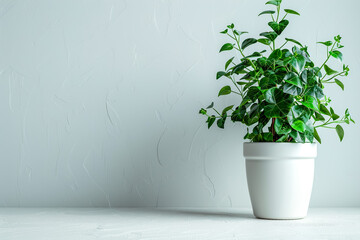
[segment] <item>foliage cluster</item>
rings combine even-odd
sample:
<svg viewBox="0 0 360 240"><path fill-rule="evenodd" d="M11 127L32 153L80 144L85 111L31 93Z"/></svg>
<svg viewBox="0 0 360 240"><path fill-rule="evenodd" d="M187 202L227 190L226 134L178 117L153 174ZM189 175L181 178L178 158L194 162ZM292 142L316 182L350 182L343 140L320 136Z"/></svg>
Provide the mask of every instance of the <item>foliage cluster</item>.
<svg viewBox="0 0 360 240"><path fill-rule="evenodd" d="M323 63L318 68L310 58L307 46L292 38L286 38L281 45L277 46L276 41L289 24L288 15L301 15L296 11L286 8L281 18L281 0L271 0L265 3L274 6L276 10L267 10L262 12L258 15L266 15L272 19L268 24L270 31L261 33L258 39L252 38L242 39L247 32L236 30L234 24L230 24L221 34L228 36L232 41L221 46L220 52L231 51L236 51L240 57L237 62L235 56L226 61L224 70L217 72L216 79L228 79L232 85L226 85L220 89L218 96L233 94L239 95L241 99L238 104L229 106L220 111L216 110L212 102L206 109L202 108L199 113L208 117L206 121L209 129L215 122L219 128L224 128L225 123L229 118L234 122L240 122L248 126L248 130L244 138L254 142L314 142L314 138L321 144L321 139L316 129L320 127L335 129L341 142L344 136L344 131L340 124L354 122L347 108L342 118L330 106L331 99L324 94L324 88L326 84L336 84L344 91L344 85L339 78L348 76L349 66L342 64L341 70L335 70L328 65L329 58L334 58L342 62L343 56L340 50L343 46L339 35L334 37L333 41L318 42L327 48L327 55ZM255 44L260 44L271 51L265 56L266 50L254 52L250 54L245 53ZM292 44L291 49L284 48Z"/></svg>

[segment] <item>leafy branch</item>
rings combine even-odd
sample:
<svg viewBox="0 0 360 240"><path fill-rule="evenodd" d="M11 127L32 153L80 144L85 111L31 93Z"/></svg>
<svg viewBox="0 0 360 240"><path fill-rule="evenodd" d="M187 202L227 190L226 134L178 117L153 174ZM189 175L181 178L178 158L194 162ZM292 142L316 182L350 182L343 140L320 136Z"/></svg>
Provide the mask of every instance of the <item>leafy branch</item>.
<svg viewBox="0 0 360 240"><path fill-rule="evenodd" d="M306 46L293 38L285 38L285 42L277 49L275 42L289 24L288 15L301 15L293 9L284 9L284 14L281 18L281 0L271 0L266 2L266 5L273 5L276 10L265 10L258 15L269 15L271 19L267 24L271 30L259 34L259 38L250 38L242 39L246 31L238 31L232 23L222 33L232 40L222 45L219 52L229 52L235 50L240 56L238 63L234 60L235 56L226 61L224 70L217 72L216 79L228 78L232 83L233 89L228 85L223 86L218 93L218 97L233 94L241 96L240 103L228 106L221 111L215 110L213 101L206 109L200 109L199 113L207 117L208 129L216 122L219 128L224 128L225 122L229 119L234 122L239 122L249 127L244 138L254 142L312 142L316 140L321 144L321 139L316 129L321 128L335 129L342 142L344 135L344 131L340 124L346 124L355 123L347 109L341 118L330 105L331 99L324 92L324 84L336 84L344 91L344 83L338 78L347 77L349 72L349 67L343 63L342 71L336 71L327 65L330 58L334 58L342 62L343 56L340 50L343 46L339 35L334 37L334 41L327 41L318 43L326 46L327 51L325 60L318 68L311 59ZM261 44L269 47L270 51L267 55L265 50L249 54L245 53L256 44ZM290 44L294 44L290 49L284 48ZM214 115L207 112L213 111Z"/></svg>

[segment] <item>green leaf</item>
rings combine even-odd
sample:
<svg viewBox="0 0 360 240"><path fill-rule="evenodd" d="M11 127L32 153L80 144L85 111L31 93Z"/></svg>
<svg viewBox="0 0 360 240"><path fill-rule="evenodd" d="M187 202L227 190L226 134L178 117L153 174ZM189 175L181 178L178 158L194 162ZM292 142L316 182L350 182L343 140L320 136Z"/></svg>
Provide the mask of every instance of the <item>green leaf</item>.
<svg viewBox="0 0 360 240"><path fill-rule="evenodd" d="M339 137L340 141L342 141L344 137L344 132L343 128L339 125L336 126L336 131Z"/></svg>
<svg viewBox="0 0 360 240"><path fill-rule="evenodd" d="M272 61L280 59L282 55L282 51L279 49L274 50L270 55L269 54L268 60Z"/></svg>
<svg viewBox="0 0 360 240"><path fill-rule="evenodd" d="M339 35L338 35L334 37L335 42L340 43L340 41L342 37Z"/></svg>
<svg viewBox="0 0 360 240"><path fill-rule="evenodd" d="M252 53L252 54L245 57L245 58L258 57L262 56L261 53L257 52L256 52Z"/></svg>
<svg viewBox="0 0 360 240"><path fill-rule="evenodd" d="M245 91L249 88L256 83L258 82L255 80L253 81L251 81L246 84L243 89Z"/></svg>
<svg viewBox="0 0 360 240"><path fill-rule="evenodd" d="M254 101L258 100L259 96L263 94L262 93L258 86L252 86L252 88L251 86L247 92L247 96L246 94L245 98L249 98L250 100L254 102Z"/></svg>
<svg viewBox="0 0 360 240"><path fill-rule="evenodd" d="M266 4L271 4L277 6L279 6L281 4L281 0L271 0L265 3Z"/></svg>
<svg viewBox="0 0 360 240"><path fill-rule="evenodd" d="M265 126L267 125L270 120L270 119L266 117L264 111L260 112L260 114L258 128L261 129Z"/></svg>
<svg viewBox="0 0 360 240"><path fill-rule="evenodd" d="M311 116L311 112L307 107L299 105L295 105L293 106L292 106L287 116L287 119L290 125L292 125L294 124L296 120L301 120L304 124L307 123Z"/></svg>
<svg viewBox="0 0 360 240"><path fill-rule="evenodd" d="M234 105L230 105L232 106L229 106L223 109L222 114L223 115L226 113L228 113L226 112L233 108Z"/></svg>
<svg viewBox="0 0 360 240"><path fill-rule="evenodd" d="M265 38L261 38L257 40L259 42L265 45L270 45L271 43L271 41L269 39Z"/></svg>
<svg viewBox="0 0 360 240"><path fill-rule="evenodd" d="M279 92L280 90L276 88L272 88L268 90L265 93L265 101L272 104L276 104L275 94L277 94L275 93L280 94ZM276 93L275 92L276 90Z"/></svg>
<svg viewBox="0 0 360 240"><path fill-rule="evenodd" d="M232 50L233 48L233 44L229 43L225 43L227 44L224 44L221 48L219 52Z"/></svg>
<svg viewBox="0 0 360 240"><path fill-rule="evenodd" d="M248 115L245 115L243 123L247 125L248 126L250 126L259 121L259 116L257 115L252 118Z"/></svg>
<svg viewBox="0 0 360 240"><path fill-rule="evenodd" d="M229 29L233 29L234 28L234 24L233 23L227 26Z"/></svg>
<svg viewBox="0 0 360 240"><path fill-rule="evenodd" d="M258 41L254 38L247 38L249 39L245 39L242 43L241 48L244 49L249 46L256 43Z"/></svg>
<svg viewBox="0 0 360 240"><path fill-rule="evenodd" d="M247 128L247 132L244 137L244 139L250 139L253 138L249 135L251 135L249 132L249 128Z"/></svg>
<svg viewBox="0 0 360 240"><path fill-rule="evenodd" d="M305 126L306 126L304 122L300 120L295 120L291 125L292 128L302 133L305 131Z"/></svg>
<svg viewBox="0 0 360 240"><path fill-rule="evenodd" d="M260 81L259 85L262 90L269 89L276 86L276 84L273 80L268 77L263 77Z"/></svg>
<svg viewBox="0 0 360 240"><path fill-rule="evenodd" d="M283 135L277 140L275 141L277 142L286 142L288 137L288 135Z"/></svg>
<svg viewBox="0 0 360 240"><path fill-rule="evenodd" d="M344 89L344 85L340 80L336 79L335 78L335 82L343 91Z"/></svg>
<svg viewBox="0 0 360 240"><path fill-rule="evenodd" d="M296 141L294 142L298 142L305 143L305 134L301 133L297 132L299 131L293 130L294 131L290 132L290 136Z"/></svg>
<svg viewBox="0 0 360 240"><path fill-rule="evenodd" d="M250 110L248 113L249 117L252 118L253 118L257 115L258 115L260 108L259 109L259 104L255 103L251 105Z"/></svg>
<svg viewBox="0 0 360 240"><path fill-rule="evenodd" d="M271 132L266 132L268 133L263 133L263 138L265 142L272 142L273 140L273 136Z"/></svg>
<svg viewBox="0 0 360 240"><path fill-rule="evenodd" d="M332 113L332 119L335 120L339 119L340 116L334 113L333 115Z"/></svg>
<svg viewBox="0 0 360 240"><path fill-rule="evenodd" d="M311 120L307 120L309 121L305 124L305 136L312 144L314 140L314 129L315 129L313 125Z"/></svg>
<svg viewBox="0 0 360 240"><path fill-rule="evenodd" d="M330 116L331 116L331 114L324 104L320 104L320 110L319 108L320 112L320 113Z"/></svg>
<svg viewBox="0 0 360 240"><path fill-rule="evenodd" d="M226 30L219 32L222 34L226 34L228 31L228 29L224 29Z"/></svg>
<svg viewBox="0 0 360 240"><path fill-rule="evenodd" d="M268 23L269 27L270 26L279 36L287 26L289 23L289 21L285 19L283 20L282 20L278 23L273 21Z"/></svg>
<svg viewBox="0 0 360 240"><path fill-rule="evenodd" d="M341 62L342 60L342 56L343 56L341 52L336 50L332 51L330 51L329 54L333 57L340 60Z"/></svg>
<svg viewBox="0 0 360 240"><path fill-rule="evenodd" d="M313 85L317 84L317 80L315 76L315 68L311 68L313 69L306 69L303 71L302 72L300 76L303 82L307 84L309 86L315 86Z"/></svg>
<svg viewBox="0 0 360 240"><path fill-rule="evenodd" d="M276 81L279 85L282 81L282 80L286 74L287 73L287 69L284 67L277 67L275 71ZM284 56L284 52L283 50L282 56Z"/></svg>
<svg viewBox="0 0 360 240"><path fill-rule="evenodd" d="M288 38L285 38L285 40L292 42L302 47L304 46L299 42L296 40Z"/></svg>
<svg viewBox="0 0 360 240"><path fill-rule="evenodd" d="M277 38L278 34L275 32L262 32L264 33L260 33L260 37L261 36L265 37L271 41L273 41Z"/></svg>
<svg viewBox="0 0 360 240"><path fill-rule="evenodd" d="M305 57L301 55L297 55L295 56L294 56L290 59L289 64L293 66L295 70L299 73L304 69L305 63Z"/></svg>
<svg viewBox="0 0 360 240"><path fill-rule="evenodd" d="M231 58L226 62L225 66L225 70L227 70L228 67L232 62L234 58L233 56L232 58Z"/></svg>
<svg viewBox="0 0 360 240"><path fill-rule="evenodd" d="M217 126L220 128L224 129L224 126L227 116L226 112L222 117L217 120Z"/></svg>
<svg viewBox="0 0 360 240"><path fill-rule="evenodd" d="M328 47L332 45L333 44L332 41L328 41L324 42L316 42L322 44Z"/></svg>
<svg viewBox="0 0 360 240"><path fill-rule="evenodd" d="M272 10L267 10L262 12L257 16L259 16L265 14L273 14L276 12Z"/></svg>
<svg viewBox="0 0 360 240"><path fill-rule="evenodd" d="M325 118L319 113L315 112L315 117L313 118L317 121L325 121Z"/></svg>
<svg viewBox="0 0 360 240"><path fill-rule="evenodd" d="M242 82L238 81L237 84L240 85L245 85L249 82Z"/></svg>
<svg viewBox="0 0 360 240"><path fill-rule="evenodd" d="M317 141L321 144L321 139L318 133L314 127L314 131L313 135Z"/></svg>
<svg viewBox="0 0 360 240"><path fill-rule="evenodd" d="M301 15L297 12L293 10L289 9L284 9L285 12L289 14L299 15L299 16Z"/></svg>
<svg viewBox="0 0 360 240"><path fill-rule="evenodd" d="M218 94L218 96L225 95L227 95L231 93L231 87L229 86L225 86L222 88L221 89Z"/></svg>
<svg viewBox="0 0 360 240"><path fill-rule="evenodd" d="M303 90L295 85L287 83L286 82L283 88L283 92L291 95L297 96L301 94L302 91Z"/></svg>
<svg viewBox="0 0 360 240"><path fill-rule="evenodd" d="M214 104L214 102L213 102L206 108L208 109L213 108Z"/></svg>
<svg viewBox="0 0 360 240"><path fill-rule="evenodd" d="M288 124L284 121L279 118L276 118L275 121L274 127L275 131L278 135L287 134L291 132L291 128L289 124Z"/></svg>
<svg viewBox="0 0 360 240"><path fill-rule="evenodd" d="M269 60L265 57L260 57L262 58L258 58L256 61L257 63L260 67L265 69L266 68L270 66L271 65L271 61L267 61Z"/></svg>
<svg viewBox="0 0 360 240"><path fill-rule="evenodd" d="M243 119L246 113L246 107L244 106L240 107L237 107L234 112L233 112L231 116L231 120L234 122L237 121L241 121L239 122L243 121Z"/></svg>
<svg viewBox="0 0 360 240"><path fill-rule="evenodd" d="M317 99L313 97L309 96L305 96L304 99L305 100L301 103L305 106L316 111L319 111L319 105Z"/></svg>
<svg viewBox="0 0 360 240"><path fill-rule="evenodd" d="M254 78L256 74L256 72L255 71L251 71L249 72L242 77L241 80L243 79L248 80L255 80L255 78Z"/></svg>
<svg viewBox="0 0 360 240"><path fill-rule="evenodd" d="M207 111L205 109L201 108L199 112L199 114L206 115Z"/></svg>
<svg viewBox="0 0 360 240"><path fill-rule="evenodd" d="M337 120L339 118L339 114L338 116L334 111L332 107L330 107L331 118L334 120Z"/></svg>
<svg viewBox="0 0 360 240"><path fill-rule="evenodd" d="M265 92L265 99L269 104L264 107L265 116L269 118L272 118L283 117L287 115L290 109L294 99L291 95L285 93L279 89L277 88L271 88Z"/></svg>
<svg viewBox="0 0 360 240"><path fill-rule="evenodd" d="M243 70L247 67L249 66L249 62L247 61L242 61L242 62L233 67L232 72L232 73L239 74L243 73Z"/></svg>
<svg viewBox="0 0 360 240"><path fill-rule="evenodd" d="M217 118L213 115L209 117L208 117L207 121L208 125L208 129L212 126L216 119Z"/></svg>
<svg viewBox="0 0 360 240"><path fill-rule="evenodd" d="M356 122L352 119L348 109L348 107L345 111L345 117L344 115L345 119L345 121L348 125L350 122L350 121L354 123Z"/></svg>
<svg viewBox="0 0 360 240"><path fill-rule="evenodd" d="M307 88L307 89L304 94L310 96L314 97L318 99L322 99L324 96L323 90L317 85L315 85L315 86Z"/></svg>
<svg viewBox="0 0 360 240"><path fill-rule="evenodd" d="M292 72L291 72L287 74L286 74L284 78L285 82L289 83L298 87L302 89L303 86L302 85L301 81L299 77L296 73Z"/></svg>
<svg viewBox="0 0 360 240"><path fill-rule="evenodd" d="M247 31L243 31L239 32L236 30L234 30L234 33L239 36L243 34L248 33Z"/></svg>
<svg viewBox="0 0 360 240"><path fill-rule="evenodd" d="M218 71L220 72L217 72L216 77L216 79L218 79L227 74L225 73L227 72L222 71Z"/></svg>

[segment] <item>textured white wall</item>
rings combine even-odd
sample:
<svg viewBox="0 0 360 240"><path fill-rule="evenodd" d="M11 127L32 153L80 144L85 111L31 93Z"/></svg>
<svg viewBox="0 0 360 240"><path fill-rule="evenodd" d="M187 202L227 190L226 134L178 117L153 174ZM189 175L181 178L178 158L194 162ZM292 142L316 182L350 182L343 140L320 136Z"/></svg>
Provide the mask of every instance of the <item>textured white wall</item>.
<svg viewBox="0 0 360 240"><path fill-rule="evenodd" d="M96 1L1 0L0 8L0 206L202 206L250 206L246 183L242 146L244 127L228 123L225 130L214 129L208 130L197 110L215 100L217 105L224 106L240 100L233 96L215 99L223 80L215 81L215 73L222 68L228 54L218 54L218 49L227 40L217 32L233 21L240 30L248 30L253 37L268 29L266 16L257 17L258 12L267 9L263 1L237 0L200 0L192 1L170 0ZM339 32L343 37L345 62L350 64L351 72L345 83L346 90L343 94L335 85L326 90L332 97L335 108L342 112L349 107L355 120L360 121L360 103L356 99L360 85L359 39L360 1L306 1L284 0L284 6L300 11L302 17L290 16L290 24L283 34L308 44L315 62L321 63L326 50L314 42L330 39ZM312 201L312 206L360 206L360 129L358 125L345 126L346 134L343 143L339 143L335 132L320 130L324 142L319 147Z"/></svg>

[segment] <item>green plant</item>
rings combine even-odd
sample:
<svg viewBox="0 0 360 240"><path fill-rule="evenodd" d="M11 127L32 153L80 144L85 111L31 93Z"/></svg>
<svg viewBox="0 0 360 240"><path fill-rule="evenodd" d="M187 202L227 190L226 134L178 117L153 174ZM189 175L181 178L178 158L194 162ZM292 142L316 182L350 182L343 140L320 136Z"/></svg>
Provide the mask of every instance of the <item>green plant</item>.
<svg viewBox="0 0 360 240"><path fill-rule="evenodd" d="M263 11L259 15L269 15L272 19L268 24L272 31L260 33L261 39L247 38L241 42L242 36L247 33L235 29L233 23L220 33L232 38L233 43L226 43L221 47L220 52L234 50L240 57L239 62L235 63L235 57L230 58L225 64L225 70L217 72L216 79L228 78L234 87L227 85L220 89L218 96L233 94L239 95L242 99L239 105L232 105L225 108L220 112L216 110L212 102L206 109L202 108L199 113L207 116L208 129L216 122L219 128L224 128L225 121L229 118L234 122L241 122L249 127L244 138L254 142L313 142L314 138L321 144L321 140L316 129L320 127L335 129L342 142L344 131L340 124L354 122L347 108L343 117L339 117L329 105L331 100L324 93L324 85L329 84L336 84L344 91L344 84L338 79L348 75L349 67L343 63L341 72L334 70L327 65L329 59L334 58L342 61L343 54L339 51L343 47L340 36L335 36L333 41L318 42L327 48L327 55L320 67L316 67L314 63L310 58L307 47L296 40L286 37L283 44L277 47L276 42L277 38L284 30L288 26L289 22L286 18L288 14L301 15L296 11L289 9L284 9L284 17L280 16L281 0L272 0L265 3L275 6L275 11L271 10ZM265 50L248 55L244 52L250 46L259 43L270 49L270 55L264 56ZM291 50L284 48L288 44L293 44ZM215 114L209 114L208 110L213 110ZM253 126L250 133L249 126Z"/></svg>

